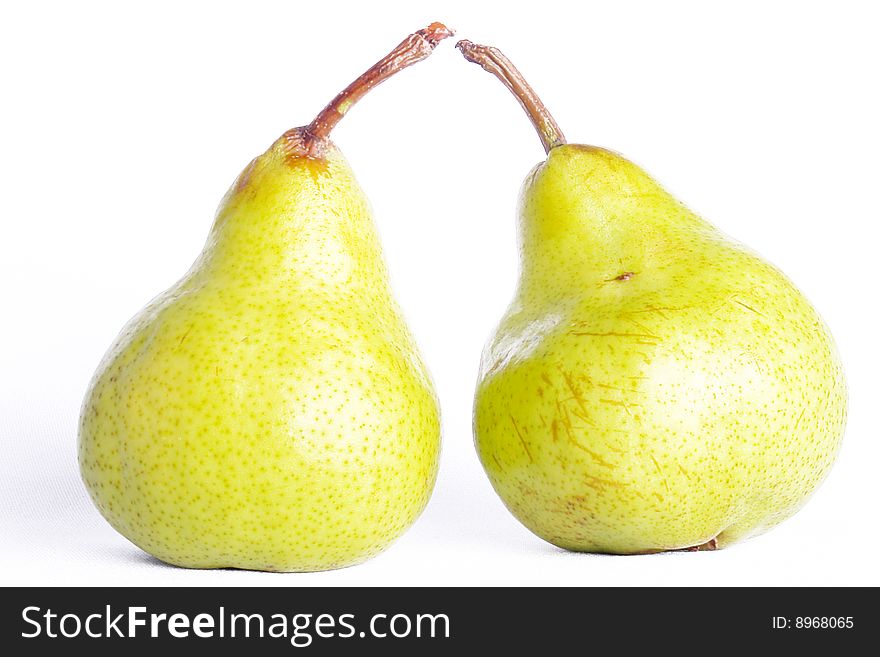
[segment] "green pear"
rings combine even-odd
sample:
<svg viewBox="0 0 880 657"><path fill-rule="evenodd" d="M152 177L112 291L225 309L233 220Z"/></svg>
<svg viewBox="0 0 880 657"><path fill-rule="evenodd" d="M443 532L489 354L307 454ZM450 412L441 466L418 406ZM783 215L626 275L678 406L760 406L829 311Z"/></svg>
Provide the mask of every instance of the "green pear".
<svg viewBox="0 0 880 657"><path fill-rule="evenodd" d="M431 52L436 43L452 33L438 23L412 35L340 94L308 127L290 130L245 169L222 201L204 250L186 275L128 323L100 365L84 401L79 437L80 473L96 506L113 527L143 550L168 563L195 568L235 568L274 571L314 571L354 565L382 551L414 521L426 504L436 478L439 447L439 410L431 382L392 293L369 205L345 159L326 136L351 105L372 87Z"/></svg>
<svg viewBox="0 0 880 657"><path fill-rule="evenodd" d="M686 549L714 549L766 531L798 511L828 473L840 446L846 415L846 383L832 337L816 311L782 272L686 208L636 165L608 149L566 144L560 129L514 66L496 49L463 42L459 46L466 58L498 76L517 96L538 129L549 157L526 178L519 204L521 275L514 299L484 352L475 401L474 426L477 450L493 486L512 513L532 532L557 546L578 551L627 554Z"/></svg>

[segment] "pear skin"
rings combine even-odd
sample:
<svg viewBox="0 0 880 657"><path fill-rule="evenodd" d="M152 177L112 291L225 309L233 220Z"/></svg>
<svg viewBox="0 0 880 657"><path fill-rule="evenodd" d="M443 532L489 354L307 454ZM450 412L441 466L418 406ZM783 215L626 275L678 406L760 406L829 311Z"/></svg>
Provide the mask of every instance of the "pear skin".
<svg viewBox="0 0 880 657"><path fill-rule="evenodd" d="M519 202L520 279L514 298L484 352L475 399L474 426L477 450L491 483L510 511L537 536L568 550L626 554L723 547L772 528L800 509L831 469L843 436L847 398L843 371L831 335L817 312L782 272L687 209L640 168L612 151L566 143L550 116L533 116L549 155L526 179ZM516 70L497 50L465 43L465 56L493 72L503 69L515 92L523 90Z"/></svg>
<svg viewBox="0 0 880 657"><path fill-rule="evenodd" d="M438 403L416 345L393 298L369 204L344 157L315 124L288 132L245 169L223 200L203 252L185 277L130 321L100 365L87 394L81 415L79 459L83 479L98 509L116 530L147 552L168 563L195 568L236 568L273 571L315 571L354 565L382 551L413 523L428 501L437 473L440 431ZM436 27L427 39L419 34L383 76L426 56L436 41L448 35Z"/></svg>

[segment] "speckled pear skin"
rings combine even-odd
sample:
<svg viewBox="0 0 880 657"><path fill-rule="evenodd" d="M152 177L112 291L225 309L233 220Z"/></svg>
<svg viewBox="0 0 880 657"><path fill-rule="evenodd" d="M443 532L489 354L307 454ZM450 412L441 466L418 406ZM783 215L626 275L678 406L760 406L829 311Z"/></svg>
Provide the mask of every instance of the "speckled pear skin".
<svg viewBox="0 0 880 657"><path fill-rule="evenodd" d="M83 406L79 439L80 470L91 497L110 524L139 547L168 563L195 568L229 567L273 571L315 571L354 565L382 551L415 521L427 502L435 481L439 448L439 410L431 382L392 294L368 203L341 154L328 142L322 158L293 157L290 150L297 137L291 132L249 165L223 200L203 253L181 281L153 301L126 326L96 372Z"/></svg>
<svg viewBox="0 0 880 657"><path fill-rule="evenodd" d="M634 164L612 152L594 147L566 145L554 148L525 182L520 203L521 278L513 301L484 352L476 396L474 421L477 450L492 484L511 512L530 530L547 541L569 550L628 554L702 547L723 547L773 527L796 512L826 476L838 451L845 423L846 391L841 365L828 329L806 299L780 271L688 210Z"/></svg>

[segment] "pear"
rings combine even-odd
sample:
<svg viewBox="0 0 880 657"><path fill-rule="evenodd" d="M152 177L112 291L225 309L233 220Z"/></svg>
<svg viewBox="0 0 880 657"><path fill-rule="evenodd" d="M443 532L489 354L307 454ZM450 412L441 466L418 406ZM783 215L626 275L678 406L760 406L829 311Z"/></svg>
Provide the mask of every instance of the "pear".
<svg viewBox="0 0 880 657"><path fill-rule="evenodd" d="M846 383L832 337L817 312L782 272L686 208L636 165L608 149L566 143L555 121L510 61L496 49L465 41L457 45L467 59L496 75L514 92L541 136L548 157L526 178L519 201L520 278L515 296L483 354L474 409L475 442L484 468L507 508L535 535L568 550L628 554L673 550L721 548L771 528L798 511L829 472L840 446L846 415Z"/></svg>
<svg viewBox="0 0 880 657"><path fill-rule="evenodd" d="M147 552L168 563L191 568L232 568L272 571L315 571L354 565L382 551L414 522L428 501L436 476L439 448L439 410L432 384L392 294L369 204L343 156L327 137L331 129L363 94L398 71L428 56L437 43L452 33L437 22L412 35L334 99L309 126L288 131L244 170L222 201L203 251L187 274L128 323L99 366L83 403L79 436L79 461L83 480L97 508L117 531Z"/></svg>

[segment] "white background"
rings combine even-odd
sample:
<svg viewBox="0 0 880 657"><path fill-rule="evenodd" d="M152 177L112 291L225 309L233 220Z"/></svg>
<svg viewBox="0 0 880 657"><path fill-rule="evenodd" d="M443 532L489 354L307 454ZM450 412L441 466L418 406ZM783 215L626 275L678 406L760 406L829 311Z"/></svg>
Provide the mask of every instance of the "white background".
<svg viewBox="0 0 880 657"><path fill-rule="evenodd" d="M528 2L478 3L472 1L400 2L96 3L19 3L6 7L0 28L0 179L2 186L0 248L0 576L2 584L383 585L878 584L878 391L878 132L877 15L869 2ZM241 168L286 129L306 123L337 91L409 33L433 20L444 20L464 37L501 46L540 92L571 141L609 146L643 165L689 206L781 266L819 308L838 340L850 386L850 418L840 459L828 480L800 514L764 536L716 553L613 557L565 553L534 537L509 515L491 489L475 456L469 419L480 350L511 297L517 271L513 212L520 182L544 153L516 102L501 85L443 43L431 58L372 92L333 133L372 201L398 297L431 369L442 405L444 452L436 491L424 515L391 549L364 565L336 572L297 575L183 570L161 565L115 534L92 507L79 480L75 462L76 422L81 399L96 364L124 322L186 270L201 248L218 202Z"/></svg>

